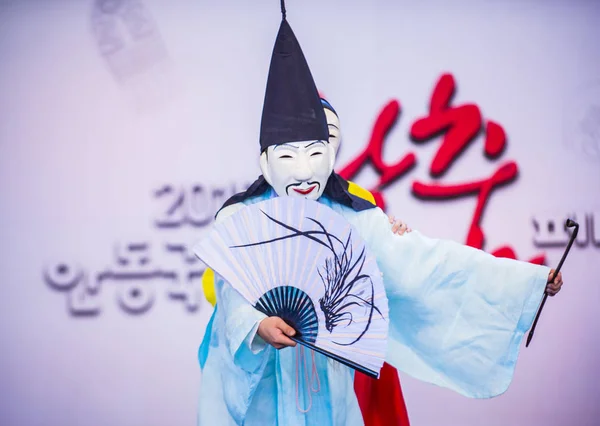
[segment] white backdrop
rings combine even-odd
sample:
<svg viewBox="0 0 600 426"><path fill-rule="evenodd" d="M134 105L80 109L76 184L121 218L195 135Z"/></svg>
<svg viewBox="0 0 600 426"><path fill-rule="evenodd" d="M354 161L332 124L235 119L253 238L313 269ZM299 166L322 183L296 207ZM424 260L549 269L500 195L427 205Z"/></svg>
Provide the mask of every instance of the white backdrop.
<svg viewBox="0 0 600 426"><path fill-rule="evenodd" d="M199 277L203 267L180 251L201 236L219 204L258 176L258 133L269 59L280 18L278 1L207 0L8 0L0 1L0 248L2 256L0 423L8 425L193 425L200 377L196 352L212 309L202 298ZM411 1L287 0L288 16L320 88L340 114L343 136L338 171L364 151L381 108L395 100L402 106L397 123L384 139L383 160L391 165L413 152L416 166L381 190L389 211L425 234L466 242L477 201L477 194L441 201L421 200L412 193L413 182L453 185L487 179L502 165L513 160L519 176L491 193L479 222L485 235L485 251L509 245L523 261L543 254L550 266L558 262L566 239L559 222L573 214L582 225L579 240L564 267L565 289L548 303L531 347L522 351L513 384L505 394L492 400L471 400L402 375L401 380L412 425L596 425L598 416L600 327L596 312L600 297L600 57L598 48L600 3L592 0ZM507 148L495 159L484 157L484 130L440 177L430 176L430 166L444 135L419 144L410 139L411 125L428 114L430 99L439 78L447 72L457 82L452 107L470 103L480 109L483 127L492 120L507 132ZM353 180L370 189L376 188L380 175L368 163Z"/></svg>

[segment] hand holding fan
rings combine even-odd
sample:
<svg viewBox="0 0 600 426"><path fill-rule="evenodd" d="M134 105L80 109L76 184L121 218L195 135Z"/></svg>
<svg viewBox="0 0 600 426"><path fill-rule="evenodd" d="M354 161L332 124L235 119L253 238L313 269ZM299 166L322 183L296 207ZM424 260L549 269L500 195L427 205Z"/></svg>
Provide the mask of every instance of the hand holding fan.
<svg viewBox="0 0 600 426"><path fill-rule="evenodd" d="M295 341L373 377L377 377L385 359L388 328L388 305L381 274L374 257L369 255L364 242L353 227L341 216L329 208L317 202L295 197L279 197L246 207L217 225L194 249L197 256L225 280L257 309L269 316L281 317L296 330Z"/></svg>

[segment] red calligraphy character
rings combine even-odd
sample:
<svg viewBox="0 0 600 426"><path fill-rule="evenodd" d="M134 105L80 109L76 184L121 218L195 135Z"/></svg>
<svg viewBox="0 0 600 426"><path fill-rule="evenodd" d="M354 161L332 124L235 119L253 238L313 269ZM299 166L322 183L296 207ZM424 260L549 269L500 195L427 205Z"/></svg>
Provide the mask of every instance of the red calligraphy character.
<svg viewBox="0 0 600 426"><path fill-rule="evenodd" d="M442 142L430 166L430 173L435 177L441 176L470 144L482 130L482 116L478 106L471 103L458 106L449 106L456 89L456 84L454 78L451 74L444 74L439 79L434 89L430 103L429 115L415 121L410 129L411 136L415 142L422 142L430 140L441 133L445 133ZM486 139L484 145L484 153L490 158L497 158L503 151L506 145L506 135L502 127L493 121L488 121L486 125Z"/></svg>
<svg viewBox="0 0 600 426"><path fill-rule="evenodd" d="M384 209L385 207L385 200L381 191L384 186L394 181L408 172L416 163L416 157L412 152L408 153L396 163L390 165L383 160L383 147L387 135L396 122L400 113L401 106L397 100L392 100L383 108L377 118L371 133L369 142L365 150L348 163L339 173L344 178L348 180L354 178L365 164L370 161L379 175L378 183L369 191L374 195L377 205Z"/></svg>
<svg viewBox="0 0 600 426"><path fill-rule="evenodd" d="M458 106L450 106L451 100L456 88L454 77L450 74L443 74L438 81L431 98L429 114L415 121L411 128L411 136L416 143L430 140L443 133L442 142L430 166L430 175L437 177L442 176L483 129L483 121L479 107L474 104L465 104ZM481 223L486 203L494 188L514 181L518 173L518 165L512 161L500 166L490 178L466 183L450 185L442 184L425 184L417 181L413 182L413 193L422 198L439 199L454 198L466 195L477 194L477 203L467 237L467 245L483 250L485 236ZM506 147L506 134L502 126L488 119L485 128L484 154L489 158L498 158ZM502 246L491 253L496 256L516 259L516 252L510 246ZM538 255L529 261L533 263L540 264L544 262L546 256Z"/></svg>

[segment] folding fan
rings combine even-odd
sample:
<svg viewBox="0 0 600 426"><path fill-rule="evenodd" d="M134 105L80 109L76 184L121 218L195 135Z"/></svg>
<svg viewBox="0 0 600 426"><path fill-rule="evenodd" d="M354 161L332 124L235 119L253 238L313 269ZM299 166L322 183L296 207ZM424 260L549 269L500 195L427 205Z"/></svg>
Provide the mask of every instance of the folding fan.
<svg viewBox="0 0 600 426"><path fill-rule="evenodd" d="M373 377L377 377L384 361L387 345L388 323L388 305L381 274L374 257L369 255L365 244L354 227L344 218L323 204L297 197L278 197L243 208L215 226L194 249L196 255L226 281L257 309L268 316L279 316L296 330L295 341Z"/></svg>

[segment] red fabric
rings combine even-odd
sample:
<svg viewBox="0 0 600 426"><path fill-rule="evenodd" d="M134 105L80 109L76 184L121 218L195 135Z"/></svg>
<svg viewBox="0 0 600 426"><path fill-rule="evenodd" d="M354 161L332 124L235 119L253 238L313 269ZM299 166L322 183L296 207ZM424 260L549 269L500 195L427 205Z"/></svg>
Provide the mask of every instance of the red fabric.
<svg viewBox="0 0 600 426"><path fill-rule="evenodd" d="M354 388L363 417L365 426L409 426L409 422L408 415L401 388L397 370L389 364L384 363L379 379L373 379L361 373L356 372L354 382Z"/></svg>

